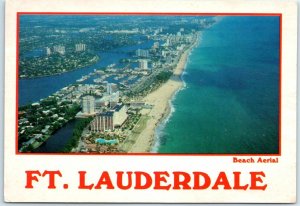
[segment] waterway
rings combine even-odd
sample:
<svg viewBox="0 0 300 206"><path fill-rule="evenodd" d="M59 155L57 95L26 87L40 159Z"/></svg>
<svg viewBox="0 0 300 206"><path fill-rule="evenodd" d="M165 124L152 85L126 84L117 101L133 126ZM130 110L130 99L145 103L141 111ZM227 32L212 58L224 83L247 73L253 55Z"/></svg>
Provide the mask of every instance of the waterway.
<svg viewBox="0 0 300 206"><path fill-rule="evenodd" d="M71 138L73 133L73 129L75 125L77 120L72 120L69 122L56 132L45 142L38 148L33 152L41 153L45 153L62 152L65 146L69 141Z"/></svg>
<svg viewBox="0 0 300 206"><path fill-rule="evenodd" d="M98 52L99 57L100 55L100 60L93 65L57 75L27 79L19 79L19 94L18 96L19 106L21 106L38 101L43 98L45 98L59 90L69 85L74 83L84 75L88 74L96 69L97 70L105 67L111 64L115 64L118 66L122 66L122 64L119 64L119 60L125 58L132 58L131 53L138 49L149 49L153 44L154 40L148 40L140 44L122 47L105 52ZM92 78L83 83L93 83Z"/></svg>
<svg viewBox="0 0 300 206"><path fill-rule="evenodd" d="M120 63L119 64L119 60L125 58L132 58L132 54L138 49L149 49L153 44L154 40L147 40L140 44L122 47L105 52L98 52L100 59L96 64L72 71L57 75L42 77L35 78L31 79L19 79L19 106L25 105L31 103L38 101L43 98L45 98L66 86L74 83L84 75L88 74L96 69L101 69L111 64L115 64L121 67L125 65ZM72 134L76 121L77 120L72 120L54 134L44 143L38 148L33 152L44 153L50 153L61 152L72 136ZM85 83L93 84L93 79L96 77L92 77L82 83ZM27 54L30 55L34 55L41 51L39 50ZM112 78L110 82L115 82Z"/></svg>

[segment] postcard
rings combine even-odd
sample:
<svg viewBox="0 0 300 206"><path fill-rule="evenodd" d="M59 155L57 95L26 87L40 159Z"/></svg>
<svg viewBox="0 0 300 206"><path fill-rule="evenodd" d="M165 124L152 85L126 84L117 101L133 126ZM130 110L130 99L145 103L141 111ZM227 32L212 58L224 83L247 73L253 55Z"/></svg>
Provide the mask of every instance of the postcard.
<svg viewBox="0 0 300 206"><path fill-rule="evenodd" d="M4 195L7 202L162 203L292 203L296 201L296 114L297 4L292 1L250 1L241 0L225 1L167 0L159 1L133 0L128 2L113 0L75 0L71 1L47 0L6 0L5 45L5 156Z"/></svg>

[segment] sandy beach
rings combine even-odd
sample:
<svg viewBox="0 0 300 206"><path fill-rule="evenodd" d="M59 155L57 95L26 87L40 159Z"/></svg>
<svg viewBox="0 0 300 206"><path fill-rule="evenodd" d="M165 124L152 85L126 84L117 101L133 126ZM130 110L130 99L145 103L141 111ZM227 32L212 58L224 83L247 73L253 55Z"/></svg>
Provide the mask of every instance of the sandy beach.
<svg viewBox="0 0 300 206"><path fill-rule="evenodd" d="M156 90L144 97L143 101L148 104L153 105L153 107L149 113L149 120L147 121L147 125L145 129L140 133L135 142L129 151L129 152L133 153L137 153L148 152L150 151L154 143L155 139L155 128L161 121L164 118L169 114L170 110L169 101L175 93L177 91L184 85L181 79L181 75L185 68L186 62L190 53L192 49L198 42L196 41L191 47L184 51L180 58L171 78L169 80Z"/></svg>

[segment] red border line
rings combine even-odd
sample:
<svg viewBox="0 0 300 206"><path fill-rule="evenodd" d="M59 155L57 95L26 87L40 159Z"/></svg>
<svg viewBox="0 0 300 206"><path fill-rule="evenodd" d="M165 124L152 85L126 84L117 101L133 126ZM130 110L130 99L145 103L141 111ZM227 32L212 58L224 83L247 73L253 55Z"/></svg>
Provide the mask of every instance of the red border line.
<svg viewBox="0 0 300 206"><path fill-rule="evenodd" d="M184 13L168 12L164 13L150 12L121 12L123 13L117 12L17 12L17 14L22 15L30 14L31 15L82 15L121 15L119 16L128 15L139 15L144 16L148 15L165 16L216 16L281 16L281 13Z"/></svg>
<svg viewBox="0 0 300 206"><path fill-rule="evenodd" d="M17 24L16 33L17 31L16 38L16 46L17 44L16 53L16 124L15 122L16 126L15 131L16 141L15 145L16 149L16 154L19 154L18 147L18 113L19 91L19 57L19 42L20 24L20 15L17 14Z"/></svg>
<svg viewBox="0 0 300 206"><path fill-rule="evenodd" d="M278 150L280 155L281 155L281 107L282 87L282 14L280 14L279 23L279 41L280 39L279 48L279 83L278 87L279 91L279 96L278 113L278 127L279 143L278 147L279 146Z"/></svg>
<svg viewBox="0 0 300 206"><path fill-rule="evenodd" d="M112 156L137 156L135 155L144 156L281 156L281 92L282 82L281 80L282 70L282 14L280 13L157 13L145 12L141 13L137 12L122 13L116 12L56 12L17 12L16 45L17 46L16 51L16 108L16 132L15 130L16 138L16 143L15 147L16 151L16 155L72 155L89 155ZM279 77L279 87L278 126L278 154L223 154L211 153L199 154L157 153L22 153L18 151L18 97L19 79L18 75L19 71L19 44L20 22L20 15L134 15L145 16L149 15L162 16L278 16L279 18Z"/></svg>

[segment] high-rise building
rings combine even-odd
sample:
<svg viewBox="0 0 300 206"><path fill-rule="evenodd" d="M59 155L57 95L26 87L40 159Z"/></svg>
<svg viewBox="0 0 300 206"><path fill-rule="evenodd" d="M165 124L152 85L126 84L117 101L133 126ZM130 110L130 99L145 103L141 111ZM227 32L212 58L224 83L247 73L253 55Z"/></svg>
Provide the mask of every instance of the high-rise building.
<svg viewBox="0 0 300 206"><path fill-rule="evenodd" d="M107 94L110 94L108 95L112 94L112 90L111 83L108 82L107 85Z"/></svg>
<svg viewBox="0 0 300 206"><path fill-rule="evenodd" d="M155 49L159 48L159 42L154 42L153 47L151 48Z"/></svg>
<svg viewBox="0 0 300 206"><path fill-rule="evenodd" d="M115 113L110 111L108 112L104 112L96 116L92 122L91 122L90 126L90 130L94 132L95 132L103 131L114 130L113 117L113 113Z"/></svg>
<svg viewBox="0 0 300 206"><path fill-rule="evenodd" d="M51 55L51 49L48 47L44 48L46 49L46 52L47 56Z"/></svg>
<svg viewBox="0 0 300 206"><path fill-rule="evenodd" d="M142 59L140 60L139 61L139 68L142 69L146 69L144 70L148 69L148 61L143 59Z"/></svg>
<svg viewBox="0 0 300 206"><path fill-rule="evenodd" d="M149 57L149 51L147 50L138 49L137 51L136 49L136 56L141 57Z"/></svg>
<svg viewBox="0 0 300 206"><path fill-rule="evenodd" d="M89 96L84 96L82 99L82 113L85 114L94 114L95 112L95 100L94 96L93 96L87 95Z"/></svg>
<svg viewBox="0 0 300 206"><path fill-rule="evenodd" d="M65 53L65 46L58 45L53 47L54 52L56 52L62 55L66 54Z"/></svg>
<svg viewBox="0 0 300 206"><path fill-rule="evenodd" d="M116 93L118 90L118 85L114 83L111 83L112 93Z"/></svg>
<svg viewBox="0 0 300 206"><path fill-rule="evenodd" d="M90 125L90 130L94 132L104 131L113 130L116 128L114 127L120 127L124 123L128 116L127 113L127 107L122 104L117 104L112 110L107 112L103 112L96 116Z"/></svg>
<svg viewBox="0 0 300 206"><path fill-rule="evenodd" d="M120 93L119 91L115 91L112 95L111 93L110 100L111 101L118 102L119 101Z"/></svg>
<svg viewBox="0 0 300 206"><path fill-rule="evenodd" d="M169 37L166 41L165 46L171 46L171 41Z"/></svg>
<svg viewBox="0 0 300 206"><path fill-rule="evenodd" d="M115 93L118 89L116 84L107 82L107 94L111 95L111 94Z"/></svg>
<svg viewBox="0 0 300 206"><path fill-rule="evenodd" d="M86 49L86 44L80 43L79 44L75 44L75 50L76 52L85 51Z"/></svg>
<svg viewBox="0 0 300 206"><path fill-rule="evenodd" d="M168 53L167 51L163 50L162 49L161 53L163 57L166 57Z"/></svg>

